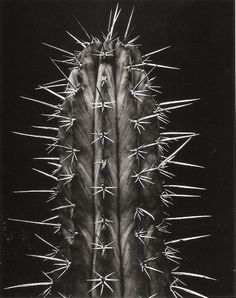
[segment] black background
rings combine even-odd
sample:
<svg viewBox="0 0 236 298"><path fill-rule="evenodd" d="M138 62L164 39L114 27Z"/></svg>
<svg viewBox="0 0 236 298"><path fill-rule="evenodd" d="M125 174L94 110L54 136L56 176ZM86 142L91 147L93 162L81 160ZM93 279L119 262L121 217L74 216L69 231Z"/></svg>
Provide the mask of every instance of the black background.
<svg viewBox="0 0 236 298"><path fill-rule="evenodd" d="M163 53L152 57L156 63L179 66L182 71L157 70L158 79L163 88L162 99L168 100L201 97L201 102L172 114L168 129L199 132L200 136L192 141L191 145L183 150L178 159L205 165L205 170L195 170L178 168L174 170L177 177L176 182L207 187L201 199L182 202L177 201L175 207L167 211L170 215L212 214L212 219L179 224L174 227L173 237L178 237L211 233L212 237L208 239L195 241L180 245L183 258L183 270L208 275L219 279L219 282L188 280L191 288L213 297L236 297L233 290L234 272L234 222L235 206L233 200L233 178L234 81L234 12L233 1L215 0L166 0L146 1L120 1L122 13L116 29L123 33L131 7L135 4L134 25L133 37L140 34L141 51L145 53L172 44L172 48ZM45 155L43 143L11 134L11 130L33 132L30 126L45 123L40 114L48 109L19 99L20 95L42 98L42 94L32 90L39 84L60 78L59 73L50 62L48 56L59 57L56 52L43 46L40 42L47 42L66 49L79 49L65 33L65 29L79 37L85 37L73 18L74 14L92 35L97 35L106 30L110 8L114 8L116 1L25 1L1 1L1 83L1 153L3 240L2 244L3 268L1 269L4 286L27 282L44 281L40 271L43 267L38 260L25 257L25 253L37 253L45 251L45 246L33 236L34 232L46 235L43 229L22 224L9 223L5 219L9 217L39 220L46 218L48 214L48 207L40 196L13 195L12 191L18 189L46 188L52 186L51 181L31 171L32 166L45 170L44 164L37 161L32 161L32 157ZM40 289L15 290L2 293L2 297L28 297L32 294L38 294ZM44 237L53 240L51 235Z"/></svg>

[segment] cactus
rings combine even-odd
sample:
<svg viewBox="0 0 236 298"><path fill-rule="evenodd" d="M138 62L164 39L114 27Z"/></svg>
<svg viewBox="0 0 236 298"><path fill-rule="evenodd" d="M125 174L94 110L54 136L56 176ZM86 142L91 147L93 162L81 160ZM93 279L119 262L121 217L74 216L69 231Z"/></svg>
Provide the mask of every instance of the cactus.
<svg viewBox="0 0 236 298"><path fill-rule="evenodd" d="M167 112L193 104L199 98L162 102L158 101L159 86L155 85L152 75L155 69L162 68L175 70L179 68L154 63L150 60L151 56L169 48L169 46L142 55L138 49L137 38L130 38L130 26L134 10L131 12L125 32L122 37L115 37L114 28L121 11L117 5L114 13L110 13L108 33L100 38L94 38L81 26L89 41L83 41L67 32L81 47L81 51L70 52L47 44L46 45L63 53L64 60L51 60L63 78L37 87L57 97L59 103L55 105L37 99L26 97L21 98L53 109L52 113L43 115L50 121L56 121L59 126L33 126L38 129L55 132L56 136L15 132L20 135L47 140L48 157L39 157L55 168L51 174L33 167L38 174L46 175L56 183L51 189L36 189L16 191L18 193L48 193L52 212L52 217L40 221L24 219L8 219L12 221L47 226L62 237L59 247L36 233L36 237L52 251L45 255L31 254L32 257L47 261L52 266L50 270L42 273L42 281L10 286L6 289L29 287L42 287L42 296L65 297L150 297L183 297L187 295L207 297L189 288L179 279L186 276L207 279L214 279L204 275L179 270L181 259L179 251L176 247L178 243L207 237L210 235L195 235L191 237L172 239L169 235L172 221L211 217L207 215L197 215L170 217L165 211L177 197L186 198L199 197L193 192L204 189L196 186L178 185L167 182L174 176L167 167L171 164L190 167L202 167L197 165L174 160L177 154L197 134L192 132L165 132L162 126L168 123ZM66 64L71 71L68 77L63 71L59 63ZM168 153L170 144L179 142L173 151ZM56 152L56 157L50 154Z"/></svg>

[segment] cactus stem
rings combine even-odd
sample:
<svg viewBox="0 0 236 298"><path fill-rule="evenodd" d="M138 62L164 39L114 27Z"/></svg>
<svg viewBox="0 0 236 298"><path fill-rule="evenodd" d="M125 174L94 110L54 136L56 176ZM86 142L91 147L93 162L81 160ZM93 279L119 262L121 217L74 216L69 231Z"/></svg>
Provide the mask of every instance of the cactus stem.
<svg viewBox="0 0 236 298"><path fill-rule="evenodd" d="M50 173L33 168L38 173L57 181L57 186L50 189L34 189L15 191L15 193L47 193L46 203L56 199L48 211L52 211L45 220L38 221L8 218L11 221L52 227L54 233L62 234L64 240L60 246L55 246L35 233L37 238L43 242L49 252L43 255L35 254L27 255L42 260L52 265L44 275L49 279L45 282L17 285L9 288L15 288L35 286L46 286L44 291L40 294L44 297L55 294L63 298L69 298L60 289L73 291L72 295L85 297L106 296L111 292L116 297L130 296L152 298L159 295L177 298L183 298L181 291L186 295L190 294L203 298L207 297L191 290L178 277L193 277L216 280L201 274L181 271L172 262L179 265L181 258L174 244L205 238L211 235L201 235L176 239L184 236L165 238L163 233L171 234L169 229L174 221L202 219L212 217L208 215L171 216L161 208L175 204L175 198L200 198L193 193L204 188L182 185L166 184L162 175L171 179L176 175L168 171L173 165L200 168L204 167L191 163L175 161L176 156L197 133L191 132L162 132L162 125L170 123L168 117L173 110L188 106L201 99L196 98L167 101L159 103L158 93L162 93L161 88L154 80L153 70L158 68L178 70L178 67L152 63L152 56L169 49L170 45L146 53L142 55L136 47L141 45L136 43L139 37L131 38L134 7L132 7L122 41L114 30L121 11L118 3L114 10L110 12L107 34L102 32L100 40L89 34L76 18L86 37L79 39L68 31L65 32L82 48L78 50L68 51L46 43L44 45L62 53L62 58L56 59L49 58L63 78L38 86L35 90L44 90L58 98L58 105L27 97L20 97L54 109L49 114L42 114L49 121L55 118L58 128L50 124L45 126L31 125L37 129L48 130L51 136L14 132L15 134L48 140L46 152L58 151L59 157L37 157L33 159L45 160ZM77 235L81 235L85 242L75 241ZM65 66L70 71L70 75L63 71ZM115 273L119 276L119 280L113 277ZM91 286L87 287L86 281L91 282ZM58 281L64 274L68 276ZM55 290L52 282L56 281ZM117 285L111 282L120 281Z"/></svg>

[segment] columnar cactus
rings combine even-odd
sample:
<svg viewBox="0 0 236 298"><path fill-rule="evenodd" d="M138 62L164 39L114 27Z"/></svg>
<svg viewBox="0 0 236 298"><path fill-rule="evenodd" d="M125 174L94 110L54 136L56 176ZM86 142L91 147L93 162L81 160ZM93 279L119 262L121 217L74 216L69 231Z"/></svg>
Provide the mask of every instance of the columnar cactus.
<svg viewBox="0 0 236 298"><path fill-rule="evenodd" d="M36 99L25 97L21 98L47 106L55 110L50 114L45 114L49 120L58 119L58 127L45 126L37 128L55 131L57 136L37 135L18 133L27 136L45 139L50 142L48 152L58 152L56 157L50 156L43 158L56 169L50 174L34 168L34 170L55 180L57 184L50 190L29 190L17 192L48 192L53 213L51 217L42 221L19 219L9 219L14 221L48 226L54 228L54 232L63 235L63 240L59 246L52 244L49 239L35 235L53 251L46 255L30 255L52 263L52 269L48 272L43 272L48 281L37 282L9 287L14 288L36 286L43 287L43 296L64 297L123 297L127 298L148 297L182 297L189 294L201 297L205 296L186 287L178 277L187 276L212 279L204 275L184 272L174 268L180 264L181 259L175 243L206 237L210 235L196 235L192 237L176 239L167 238L171 221L205 217L209 215L186 216L171 218L165 212L175 197L195 197L197 194L179 193L178 190L201 190L201 188L164 182L174 176L168 170L168 164L197 167L197 165L175 161L176 154L196 135L191 132L164 132L162 126L168 122L166 112L191 104L198 99L194 99L158 102L159 86L155 85L152 73L156 68L178 69L174 67L156 64L150 61L150 56L168 48L167 47L142 55L135 43L137 38L129 39L129 31L133 10L123 37L115 38L114 27L120 13L117 5L114 15L110 14L108 33L100 39L92 37L83 29L89 40L84 42L69 34L81 47L81 51L70 52L48 45L63 52L66 57L62 62L68 64L70 71L69 77L63 72L57 60L51 60L62 75L62 79L38 87L49 92L61 101L57 106ZM172 153L168 153L169 143L180 140L180 144ZM54 91L60 87L65 88L65 92Z"/></svg>

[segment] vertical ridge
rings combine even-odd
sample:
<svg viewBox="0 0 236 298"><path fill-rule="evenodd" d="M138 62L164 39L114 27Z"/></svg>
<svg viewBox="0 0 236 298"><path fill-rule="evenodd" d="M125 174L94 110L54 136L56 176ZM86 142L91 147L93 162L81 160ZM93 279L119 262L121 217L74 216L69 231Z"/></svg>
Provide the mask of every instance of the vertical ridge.
<svg viewBox="0 0 236 298"><path fill-rule="evenodd" d="M119 163L120 157L119 151L120 137L118 122L118 105L117 100L118 102L117 93L117 89L115 84L115 100L116 116L116 120L115 118L116 124L116 131L117 141L116 145L117 161L117 174L118 178L117 199L117 209L118 229L118 242L120 258L120 275L121 293L121 297L123 297L124 293L124 284L123 265L123 260L121 250L121 216L120 211L121 213L120 206L120 167ZM116 73L114 70L114 78L116 82ZM115 47L117 46L116 44Z"/></svg>

